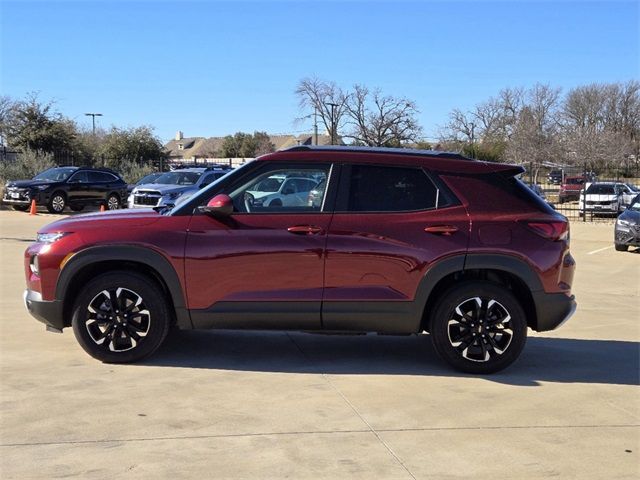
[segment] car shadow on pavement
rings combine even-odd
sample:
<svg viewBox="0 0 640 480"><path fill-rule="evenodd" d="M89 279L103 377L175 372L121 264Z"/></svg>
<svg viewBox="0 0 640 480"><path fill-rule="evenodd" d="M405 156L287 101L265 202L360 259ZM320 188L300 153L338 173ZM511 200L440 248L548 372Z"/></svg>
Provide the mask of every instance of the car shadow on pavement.
<svg viewBox="0 0 640 480"><path fill-rule="evenodd" d="M139 365L265 372L324 374L454 376L471 376L451 369L438 358L427 335L414 336L340 335L315 335L303 333L271 332L211 331L175 331L156 354ZM639 385L640 346L639 342L625 341L533 337L528 339L527 344L519 360L505 371L482 377L487 380L511 385L536 386L543 382Z"/></svg>

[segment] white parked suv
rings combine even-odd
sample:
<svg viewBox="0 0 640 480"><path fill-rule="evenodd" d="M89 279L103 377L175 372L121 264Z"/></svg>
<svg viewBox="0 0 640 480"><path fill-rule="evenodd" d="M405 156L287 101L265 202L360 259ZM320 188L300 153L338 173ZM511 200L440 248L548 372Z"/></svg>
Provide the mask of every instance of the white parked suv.
<svg viewBox="0 0 640 480"><path fill-rule="evenodd" d="M313 188L317 186L320 180L313 178L298 176L288 176L276 174L259 179L253 186L249 188L245 194L245 201L252 205L263 207L294 206L308 206L308 201L309 193Z"/></svg>
<svg viewBox="0 0 640 480"><path fill-rule="evenodd" d="M580 216L583 212L607 214L617 214L624 210L625 207L630 204L633 199L637 194L631 187L623 183L612 182L608 183L602 182L597 182L589 185L584 194L580 196L579 203Z"/></svg>

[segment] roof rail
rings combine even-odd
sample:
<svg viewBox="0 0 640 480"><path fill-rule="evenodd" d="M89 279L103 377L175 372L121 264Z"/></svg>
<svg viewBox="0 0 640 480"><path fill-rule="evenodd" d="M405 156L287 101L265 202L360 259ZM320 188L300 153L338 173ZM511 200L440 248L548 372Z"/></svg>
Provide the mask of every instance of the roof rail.
<svg viewBox="0 0 640 480"><path fill-rule="evenodd" d="M343 146L337 145L329 146L301 145L282 150L291 152L298 151L330 151L352 153L365 153L388 154L414 156L437 156L443 158L448 158L461 160L476 161L476 160L455 152L451 152L431 150L423 150L408 148L369 147L351 146Z"/></svg>

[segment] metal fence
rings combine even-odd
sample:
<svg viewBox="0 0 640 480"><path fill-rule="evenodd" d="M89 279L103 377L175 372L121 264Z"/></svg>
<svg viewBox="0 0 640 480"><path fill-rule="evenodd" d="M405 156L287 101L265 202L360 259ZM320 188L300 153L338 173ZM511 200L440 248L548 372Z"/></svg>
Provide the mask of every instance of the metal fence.
<svg viewBox="0 0 640 480"><path fill-rule="evenodd" d="M534 177L529 170L523 175L523 180L534 187L554 208L572 221L595 222L601 222L610 223L614 222L619 212L599 211L587 206L584 184L588 187L592 182L621 183L626 185L631 189L639 190L640 184L640 175L636 172L615 171L596 173L585 168L573 167L566 167L562 169L549 169L538 172L537 181L534 181ZM585 183L581 185L576 183L580 180ZM621 200L622 209L626 202Z"/></svg>

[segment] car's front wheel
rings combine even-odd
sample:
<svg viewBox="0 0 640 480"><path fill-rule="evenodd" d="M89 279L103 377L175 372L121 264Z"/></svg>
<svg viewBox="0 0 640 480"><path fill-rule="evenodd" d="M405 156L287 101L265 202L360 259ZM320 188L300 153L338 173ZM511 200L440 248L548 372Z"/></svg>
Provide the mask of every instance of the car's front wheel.
<svg viewBox="0 0 640 480"><path fill-rule="evenodd" d="M478 374L492 373L504 369L517 359L526 343L527 331L526 317L523 308L513 294L503 286L489 282L469 281L455 286L446 291L437 304L431 317L430 332L437 353L452 366L461 371Z"/></svg>
<svg viewBox="0 0 640 480"><path fill-rule="evenodd" d="M169 329L171 314L159 286L150 279L133 272L116 271L104 274L90 281L81 291L73 307L72 326L76 338L84 350L93 357L104 362L113 363L123 363L137 361L152 354L163 342Z"/></svg>
<svg viewBox="0 0 640 480"><path fill-rule="evenodd" d="M624 244L615 243L614 245L616 251L628 251L628 246Z"/></svg>

